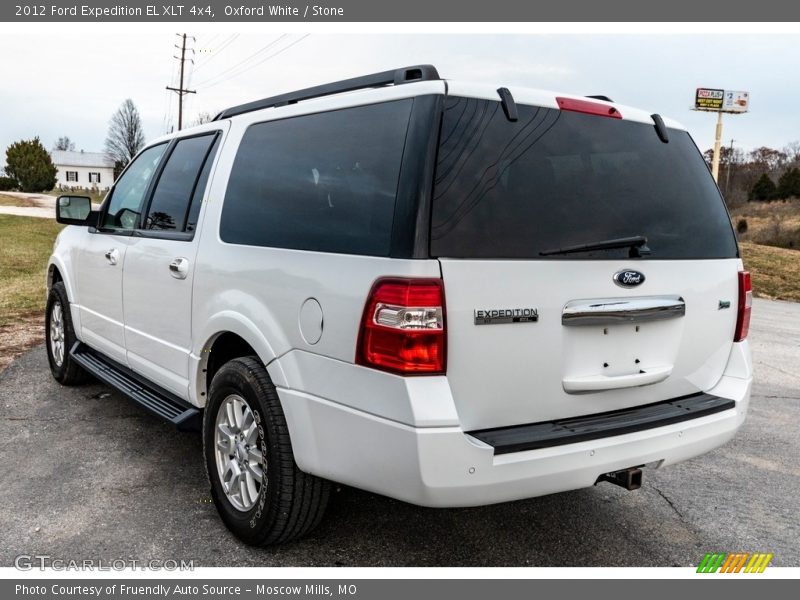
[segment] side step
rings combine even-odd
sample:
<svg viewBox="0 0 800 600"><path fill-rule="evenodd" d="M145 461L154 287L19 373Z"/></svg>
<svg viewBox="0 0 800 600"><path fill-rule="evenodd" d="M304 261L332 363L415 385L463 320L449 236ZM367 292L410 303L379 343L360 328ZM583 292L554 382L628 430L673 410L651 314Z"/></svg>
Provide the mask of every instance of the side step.
<svg viewBox="0 0 800 600"><path fill-rule="evenodd" d="M173 394L149 382L131 370L82 343L78 341L70 351L71 357L88 372L101 381L116 389L154 415L168 421L182 431L199 431L201 427L201 414L199 410Z"/></svg>

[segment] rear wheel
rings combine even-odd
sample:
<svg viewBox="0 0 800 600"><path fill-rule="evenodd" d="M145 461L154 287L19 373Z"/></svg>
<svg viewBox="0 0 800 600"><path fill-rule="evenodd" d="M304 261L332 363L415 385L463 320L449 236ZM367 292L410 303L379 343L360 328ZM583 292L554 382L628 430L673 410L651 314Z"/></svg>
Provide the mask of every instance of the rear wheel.
<svg viewBox="0 0 800 600"><path fill-rule="evenodd" d="M203 439L205 462L213 499L222 519L231 531L244 541L254 545L267 545L285 542L305 535L320 523L328 502L330 483L301 471L295 463L287 426L277 393L263 365L257 357L236 358L223 365L214 377L209 392L209 400L204 412Z"/></svg>
<svg viewBox="0 0 800 600"><path fill-rule="evenodd" d="M48 360L53 377L61 384L67 386L80 384L87 380L88 375L72 358L69 353L77 339L74 332L68 300L64 284L58 281L51 288L47 299L45 329Z"/></svg>

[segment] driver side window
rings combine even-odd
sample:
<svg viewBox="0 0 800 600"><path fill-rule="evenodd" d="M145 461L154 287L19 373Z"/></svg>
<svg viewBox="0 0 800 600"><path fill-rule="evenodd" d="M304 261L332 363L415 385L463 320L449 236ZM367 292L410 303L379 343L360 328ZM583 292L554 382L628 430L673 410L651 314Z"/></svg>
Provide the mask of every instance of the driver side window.
<svg viewBox="0 0 800 600"><path fill-rule="evenodd" d="M101 227L110 229L123 230L133 230L137 224L149 183L168 144L163 143L145 150L139 155L115 184L108 207L103 217Z"/></svg>

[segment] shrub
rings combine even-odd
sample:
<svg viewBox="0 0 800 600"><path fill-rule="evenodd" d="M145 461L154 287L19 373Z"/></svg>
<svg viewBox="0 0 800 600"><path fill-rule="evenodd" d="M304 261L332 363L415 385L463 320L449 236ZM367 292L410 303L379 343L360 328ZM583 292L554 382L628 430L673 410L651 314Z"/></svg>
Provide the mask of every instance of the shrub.
<svg viewBox="0 0 800 600"><path fill-rule="evenodd" d="M736 228L736 229L739 234L743 234L747 232L748 228L747 218L740 218L737 223Z"/></svg>
<svg viewBox="0 0 800 600"><path fill-rule="evenodd" d="M0 191L9 191L13 190L17 188L17 182L14 178L4 176L0 176Z"/></svg>

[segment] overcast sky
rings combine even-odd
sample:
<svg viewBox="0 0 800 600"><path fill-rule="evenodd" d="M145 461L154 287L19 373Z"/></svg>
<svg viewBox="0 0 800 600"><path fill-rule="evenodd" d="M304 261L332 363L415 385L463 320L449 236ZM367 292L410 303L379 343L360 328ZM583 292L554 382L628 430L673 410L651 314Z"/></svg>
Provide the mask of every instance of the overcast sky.
<svg viewBox="0 0 800 600"><path fill-rule="evenodd" d="M751 91L751 113L725 117L724 142L748 149L763 145L779 147L800 138L800 112L796 103L800 95L800 35L752 35L715 34L693 35L493 35L441 34L419 35L291 34L237 35L233 32L199 35L194 43L196 71L188 65L190 87L198 92L189 96L184 121L191 123L201 111L215 112L231 105L301 87L405 65L433 62L444 77L542 88L578 94L606 94L615 100L673 117L686 125L702 150L713 145L715 115L690 111L696 86ZM101 151L111 115L128 96L141 110L147 139L159 136L177 123L177 98L163 88L177 83L174 35L77 34L17 35L6 33L0 39L3 81L0 90L0 168L9 142L38 135L48 149L60 135L68 135L80 150Z"/></svg>

